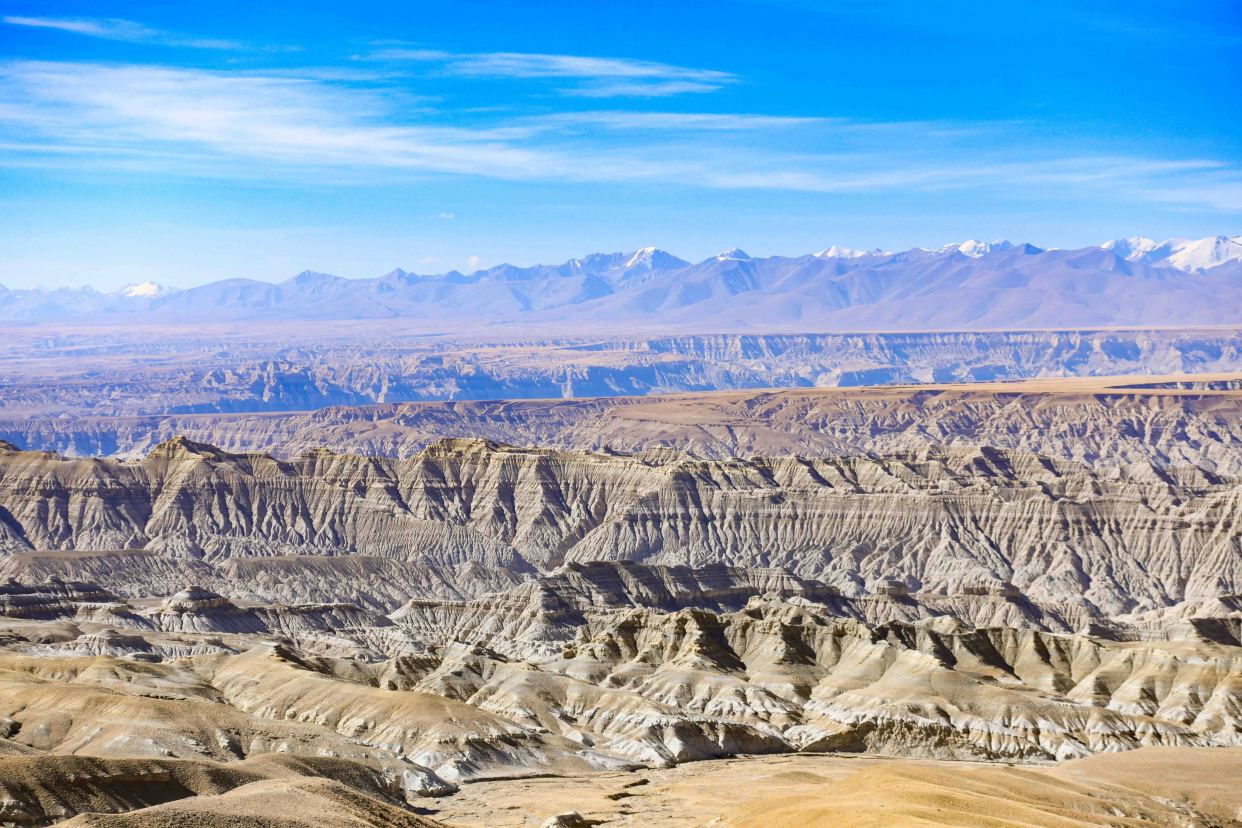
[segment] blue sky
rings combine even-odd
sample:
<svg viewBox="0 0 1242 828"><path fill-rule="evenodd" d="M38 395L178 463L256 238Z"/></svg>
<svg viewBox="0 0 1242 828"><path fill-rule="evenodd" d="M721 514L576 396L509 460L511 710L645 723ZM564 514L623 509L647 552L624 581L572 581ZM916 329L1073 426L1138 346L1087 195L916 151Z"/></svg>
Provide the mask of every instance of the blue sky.
<svg viewBox="0 0 1242 828"><path fill-rule="evenodd" d="M693 260L736 245L755 255L808 252L832 245L897 248L999 236L1065 248L1138 233L1160 238L1242 232L1242 14L1235 2L811 2L356 2L342 15L339 3L18 2L0 3L0 285L92 285L104 289L149 279L177 286L240 275L276 281L307 268L356 277L377 275L398 266L421 272L543 261L654 244Z"/></svg>

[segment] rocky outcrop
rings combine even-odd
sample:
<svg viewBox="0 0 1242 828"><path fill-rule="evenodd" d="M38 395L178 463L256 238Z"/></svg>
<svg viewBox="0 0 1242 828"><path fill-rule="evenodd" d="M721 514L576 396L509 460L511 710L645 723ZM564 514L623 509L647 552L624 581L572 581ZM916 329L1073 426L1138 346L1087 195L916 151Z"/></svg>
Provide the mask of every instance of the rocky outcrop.
<svg viewBox="0 0 1242 828"><path fill-rule="evenodd" d="M63 821L77 814L119 814L175 803L212 800L251 785L261 787L276 780L293 784L290 794L301 793L303 798L318 784L329 779L356 798L369 799L370 810L403 820L399 823L410 828L432 828L437 823L419 820L403 811L409 801L431 792L444 794L455 789L423 770L427 785L410 784L406 789L377 764L320 757L289 758L273 756L225 764L210 761L150 758L102 758L46 755L16 758L0 757L0 821L10 824L41 826ZM203 824L200 820L191 818L179 824ZM398 824L388 821L361 824ZM310 790L298 790L306 782Z"/></svg>
<svg viewBox="0 0 1242 828"><path fill-rule="evenodd" d="M1237 543L1240 489L1236 478L1194 466L1170 467L1140 462L1111 470L990 447L932 448L889 456L700 460L665 454L631 456L515 448L480 440L444 440L405 461L319 452L289 461L175 441L139 462L55 458L25 451L0 456L0 561L0 578L19 574L36 557L44 574L80 566L84 550L145 549L135 565L155 571L155 562L177 561L161 579L207 567L209 578L189 577L224 594L258 595L273 580L220 577L221 570L257 560L308 561L376 559L427 570L403 597L386 587L385 610L410 597L468 597L565 564L626 560L699 568L715 563L750 569L778 567L800 578L820 581L848 596L918 592L956 595L968 590L1018 592L1043 606L1075 602L1106 614L1142 610L1242 591L1242 552ZM122 589L125 572L100 565L92 570L107 588ZM287 574L272 591L297 593ZM323 564L328 572L348 572L348 566Z"/></svg>
<svg viewBox="0 0 1242 828"><path fill-rule="evenodd" d="M463 642L486 647L512 658L527 659L556 655L571 645L580 627L590 616L603 612L649 607L669 612L687 609L729 612L772 601L805 607L835 617L876 625L934 620L948 629L1007 627L1057 633L1073 633L1090 629L1096 635L1114 640L1160 639L1218 640L1204 634L1209 627L1231 624L1242 612L1217 614L1191 606L1164 622L1137 615L1133 623L1110 619L1079 602L1048 605L1037 604L1020 595L1012 585L967 587L954 596L910 592L904 585L878 586L873 595L849 597L821 582L793 577L780 570L752 570L712 565L696 571L687 567L646 566L624 561L569 564L551 575L535 578L512 589L466 601L412 599L388 616L416 638L432 643Z"/></svg>
<svg viewBox="0 0 1242 828"><path fill-rule="evenodd" d="M874 388L809 388L656 396L616 396L581 399L426 402L357 407L338 406L282 415L172 416L159 418L22 420L13 439L31 448L59 448L70 454L113 454L140 458L162 441L180 433L237 452L267 452L290 459L326 446L336 451L409 458L447 434L566 450L612 450L633 453L662 448L702 458L891 454L934 446L1012 449L1112 469L1138 463L1172 466L1193 465L1228 474L1242 474L1242 398L1236 373L1166 378L1075 379Z"/></svg>
<svg viewBox="0 0 1242 828"><path fill-rule="evenodd" d="M460 565L441 567L422 561L402 561L368 555L337 556L303 555L228 559L213 561L169 557L146 550L76 550L72 555L53 552L25 552L0 558L0 573L32 585L53 579L108 583L119 596L132 597L175 594L185 583L199 583L238 600L290 604L340 601L383 612L390 611L413 595L449 599L464 599L510 587L521 580L524 574L468 562Z"/></svg>
<svg viewBox="0 0 1242 828"><path fill-rule="evenodd" d="M274 448L260 440L297 441L297 423L269 417L235 418L240 412L289 412L338 407L330 416L338 426L362 430L374 423L370 453L388 453L379 443L407 444L407 454L417 450L399 433L403 420L416 416L431 431L431 420L470 426L473 410L491 410L495 430L474 435L518 443L506 430L520 422L526 403L368 409L351 407L434 401L537 401L748 389L832 387L955 382L979 383L1053 377L1092 377L1161 374L1242 371L1242 338L1236 330L1113 330L943 331L924 333L778 333L690 332L685 324L650 335L611 331L606 324L568 335L562 325L501 338L490 329L474 335L413 334L407 322L374 319L365 323L318 321L312 329L300 324L121 326L68 329L60 325L5 328L5 393L0 402L0 438L20 446L89 455L144 451L179 432L233 450ZM471 435L456 429L435 434Z"/></svg>
<svg viewBox="0 0 1242 828"><path fill-rule="evenodd" d="M40 583L24 583L12 578L0 585L0 616L14 618L51 619L74 615L83 604L112 605L118 600L116 596L93 583L81 582L66 582L54 576Z"/></svg>
<svg viewBox="0 0 1242 828"><path fill-rule="evenodd" d="M1242 691L1242 647L1197 636L1178 638L1178 624L1163 628L1164 638L1125 641L1004 626L974 626L935 611L917 595L899 597L929 615L917 621L864 622L802 597L753 596L740 610L656 609L637 605L637 590L609 592L609 605L590 608L590 595L568 588L577 577L558 577L539 593L526 584L476 617L485 623L437 627L431 614L395 613L393 621L341 606L236 608L198 589L152 607L136 605L114 625L76 615L66 621L0 618L0 720L15 751L228 761L270 754L327 755L381 767L387 779L422 775L419 787L527 773L575 773L640 765L663 766L728 755L832 750L941 758L1040 761L1151 746L1242 745L1242 719L1236 701ZM264 624L263 629L206 630L213 615L234 618L240 611ZM538 628L520 627L520 598L551 595L562 589L559 606L524 607ZM615 578L671 584L679 573L616 568ZM1002 596L967 595L959 601L1012 601ZM718 599L683 590L687 601ZM1214 617L1236 623L1242 611ZM594 584L616 581L595 573ZM461 641L463 631L485 640Z"/></svg>

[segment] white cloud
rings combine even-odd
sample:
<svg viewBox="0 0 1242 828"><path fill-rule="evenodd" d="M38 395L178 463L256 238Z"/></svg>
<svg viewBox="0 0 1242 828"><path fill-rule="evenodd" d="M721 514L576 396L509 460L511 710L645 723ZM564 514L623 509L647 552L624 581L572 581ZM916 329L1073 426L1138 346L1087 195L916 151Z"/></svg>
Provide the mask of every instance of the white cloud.
<svg viewBox="0 0 1242 828"><path fill-rule="evenodd" d="M622 58L511 52L476 53L454 53L422 49L386 48L368 55L366 59L386 61L415 61L439 64L445 73L465 77L577 80L577 84L560 90L566 94L585 97L664 97L678 94L711 92L738 80L734 74L723 71L679 66L665 63Z"/></svg>
<svg viewBox="0 0 1242 828"><path fill-rule="evenodd" d="M245 45L229 40L191 37L151 28L133 21L116 18L59 18L10 15L3 17L3 23L25 27L51 29L91 37L128 42L147 43L203 49L232 50L243 49Z"/></svg>
<svg viewBox="0 0 1242 828"><path fill-rule="evenodd" d="M614 130L670 130L737 131L777 129L823 125L847 125L846 120L815 117L792 117L752 114L710 113L652 112L613 110L559 113L531 119L533 123L555 126L596 126Z"/></svg>
<svg viewBox="0 0 1242 828"><path fill-rule="evenodd" d="M386 168L512 177L536 175L548 165L542 154L504 143L484 130L473 131L447 126L392 126L382 120L389 112L383 96L370 89L344 86L291 76L143 66L37 62L17 62L0 66L0 117L26 129L46 134L57 144L96 148L114 154L128 150L139 158L160 162L160 151L210 162L211 155L260 160L279 165L303 165L348 168Z"/></svg>
<svg viewBox="0 0 1242 828"><path fill-rule="evenodd" d="M455 215L453 212L444 212L440 212L437 217L442 220L451 220L455 219Z"/></svg>
<svg viewBox="0 0 1242 828"><path fill-rule="evenodd" d="M643 81L608 81L593 80L584 82L577 86L560 90L567 95L588 98L637 97L667 97L680 94L713 92L720 88L720 83L687 80Z"/></svg>
<svg viewBox="0 0 1242 828"><path fill-rule="evenodd" d="M467 260L467 272L475 272L479 270L482 262L481 258L477 255L471 255Z"/></svg>
<svg viewBox="0 0 1242 828"><path fill-rule="evenodd" d="M843 193L972 190L1016 199L1031 194L1083 197L1106 191L1110 197L1242 211L1242 173L1235 166L1211 159L1156 159L1137 156L1057 156L1051 146L985 130L930 129L923 123L862 124L838 119L788 118L754 114L651 112L566 112L536 117L426 110L410 106L411 91L379 79L326 78L316 73L221 71L139 65L11 61L0 66L0 164L343 184L388 184L428 175L463 175L521 181L636 182L667 186Z"/></svg>

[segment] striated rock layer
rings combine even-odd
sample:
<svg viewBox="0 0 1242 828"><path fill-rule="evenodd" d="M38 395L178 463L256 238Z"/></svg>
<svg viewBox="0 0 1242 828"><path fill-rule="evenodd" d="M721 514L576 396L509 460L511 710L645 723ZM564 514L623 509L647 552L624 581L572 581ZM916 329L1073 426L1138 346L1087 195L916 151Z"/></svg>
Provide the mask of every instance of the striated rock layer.
<svg viewBox="0 0 1242 828"><path fill-rule="evenodd" d="M388 614L346 602L270 603L236 600L199 585L187 585L164 598L125 598L90 582L0 583L0 821L42 826L73 817L76 825L230 825L329 826L341 824L432 827L414 813L468 813L472 806L428 806L464 784L548 775L596 776L746 754L840 753L1035 764L1138 749L1242 750L1242 597L1226 596L1107 619L1082 603L1034 603L1011 584L971 585L952 596L912 592L899 582L885 582L867 596L851 597L828 584L769 568L647 566L631 562L571 563L498 592L467 600L412 599ZM1155 814L1153 803L1094 789L1083 806L1108 800L1111 813ZM1200 825L1203 812L1223 813L1214 801L1186 801L1167 813Z"/></svg>
<svg viewBox="0 0 1242 828"><path fill-rule="evenodd" d="M581 773L639 765L662 766L741 753L848 751L941 758L1042 761L1150 746L1242 745L1242 646L1198 637L1126 641L1005 626L975 627L947 615L873 624L842 616L833 605L799 597L753 597L737 610L644 608L638 589L614 591L594 609L574 592L589 583L609 591L603 570L547 583L566 597L561 611L543 611L540 634L516 626L517 613L500 611L493 627L467 627L487 643L468 641L423 605L383 616L346 605L242 606L195 586L157 603L81 600L41 619L0 616L0 747L7 753L236 761L264 755L330 756L371 767L407 797L448 792L456 782L525 773ZM614 576L674 585L684 574L613 567ZM736 602L736 596L676 588L666 596L691 603ZM1217 618L1237 626L1242 612Z"/></svg>
<svg viewBox="0 0 1242 828"><path fill-rule="evenodd" d="M288 459L319 447L372 455L411 457L444 436L481 438L511 444L573 450L640 452L660 448L712 459L785 455L832 456L924 450L927 446L1009 448L1110 469L1141 461L1164 465L1195 465L1229 474L1242 474L1242 374L1204 374L858 388L793 388L652 396L601 396L577 399L422 402L358 406L333 405L313 411L275 414L181 414L152 417L57 417L0 421L0 435L16 445L82 455L143 456L163 441L179 434L235 452L266 452Z"/></svg>
<svg viewBox="0 0 1242 828"><path fill-rule="evenodd" d="M718 563L745 568L779 567L798 577L817 579L849 596L900 591L958 594L974 589L1013 589L1041 604L1076 603L1097 614L1139 611L1242 592L1238 479L1203 468L1136 463L1108 470L1016 451L963 447L881 456L699 460L664 453L628 456L514 448L476 440L445 440L404 461L314 451L289 462L262 455L237 455L178 437L135 463L8 451L0 460L0 576L90 578L124 594L166 594L191 581L246 599L336 601L366 594L365 605L388 609L411 597L470 598L567 563L626 560L697 567ZM392 579L412 575L402 587Z"/></svg>
<svg viewBox="0 0 1242 828"><path fill-rule="evenodd" d="M474 334L432 333L403 319L346 322L172 325L0 325L0 437L29 447L74 450L84 454L111 453L107 439L131 440L144 421L95 419L166 415L186 428L192 414L219 415L242 412L278 412L418 401L524 400L627 396L738 389L840 387L910 383L973 383L1043 378L1242 371L1242 334L1237 328L1146 330L947 331L923 333L805 333L690 333L685 323L643 336L631 325L594 324L577 335L560 324L535 329L490 326ZM246 421L261 428L262 417Z"/></svg>

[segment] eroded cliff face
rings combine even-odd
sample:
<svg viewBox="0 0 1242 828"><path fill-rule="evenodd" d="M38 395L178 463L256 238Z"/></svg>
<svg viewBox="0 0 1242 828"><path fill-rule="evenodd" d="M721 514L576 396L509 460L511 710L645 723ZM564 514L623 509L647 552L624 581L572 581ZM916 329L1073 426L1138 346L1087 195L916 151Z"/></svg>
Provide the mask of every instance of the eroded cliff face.
<svg viewBox="0 0 1242 828"><path fill-rule="evenodd" d="M600 566L593 572L571 569L548 590L562 592L561 610L544 604L542 638L515 631L503 604L529 603L530 591L492 597L497 624L470 628L493 644L464 642L452 626L436 626L433 613L402 611L388 617L346 605L242 606L201 588L189 588L160 602L125 602L89 584L0 585L0 719L8 752L235 761L276 753L298 756L330 755L379 770L411 795L443 792L459 781L537 772L578 773L636 765L663 766L736 754L834 750L959 759L1040 761L1151 746L1242 745L1242 649L1237 642L1237 611L1217 618L1235 625L1231 644L1200 637L1126 641L1005 626L974 627L948 616L870 623L843 616L830 604L780 593L806 587L787 580L731 611L689 606L667 611L639 605L644 599L735 603L733 588L718 594L692 588L685 573ZM723 579L734 587L765 575L734 573Z"/></svg>
<svg viewBox="0 0 1242 828"><path fill-rule="evenodd" d="M856 596L890 587L949 595L1008 583L1040 603L1078 602L1107 613L1151 609L1182 601L1242 592L1238 480L1200 468L1134 464L1107 470L1020 452L965 447L866 457L698 460L665 454L628 456L514 448L476 440L445 440L404 461L315 452L286 462L263 455L238 455L177 438L136 462L64 458L42 453L8 451L0 455L0 549L9 554L0 574L19 574L28 566L67 573L90 557L81 550L147 550L131 558L130 574L146 572L161 583L187 572L213 573L261 558L353 558L427 567L405 597L427 594L468 597L567 562L627 560L698 567L715 563L744 567L778 567ZM240 588L290 583L277 566ZM382 578L386 565L358 569L359 577ZM126 586L124 566L106 586Z"/></svg>
<svg viewBox="0 0 1242 828"><path fill-rule="evenodd" d="M1195 377L1037 380L1009 383L833 389L809 388L642 397L404 403L397 405L337 407L288 414L184 415L157 417L63 417L0 422L0 435L28 448L53 449L72 455L114 455L139 459L172 436L182 435L235 452L265 452L287 460L323 446L339 452L410 458L444 436L472 437L511 444L570 450L641 452L660 448L702 458L891 454L935 447L984 447L1010 449L1080 462L1099 468L1118 468L1134 463L1198 466L1228 474L1242 474L1242 375L1224 374Z"/></svg>
<svg viewBox="0 0 1242 828"><path fill-rule="evenodd" d="M244 324L77 326L58 324L2 328L0 438L23 432L22 446L112 454L102 443L110 436L125 438L127 423L99 424L94 448L87 426L67 428L66 415L111 417L301 411L326 407L421 401L517 400L604 397L782 387L849 387L903 383L988 382L1035 378L1242 371L1242 333L1228 329L1175 330L947 331L919 333L684 333L673 335L616 335L614 325L505 329L459 335L418 333L407 320L324 321L313 324L266 322ZM677 324L678 332L701 327Z"/></svg>

